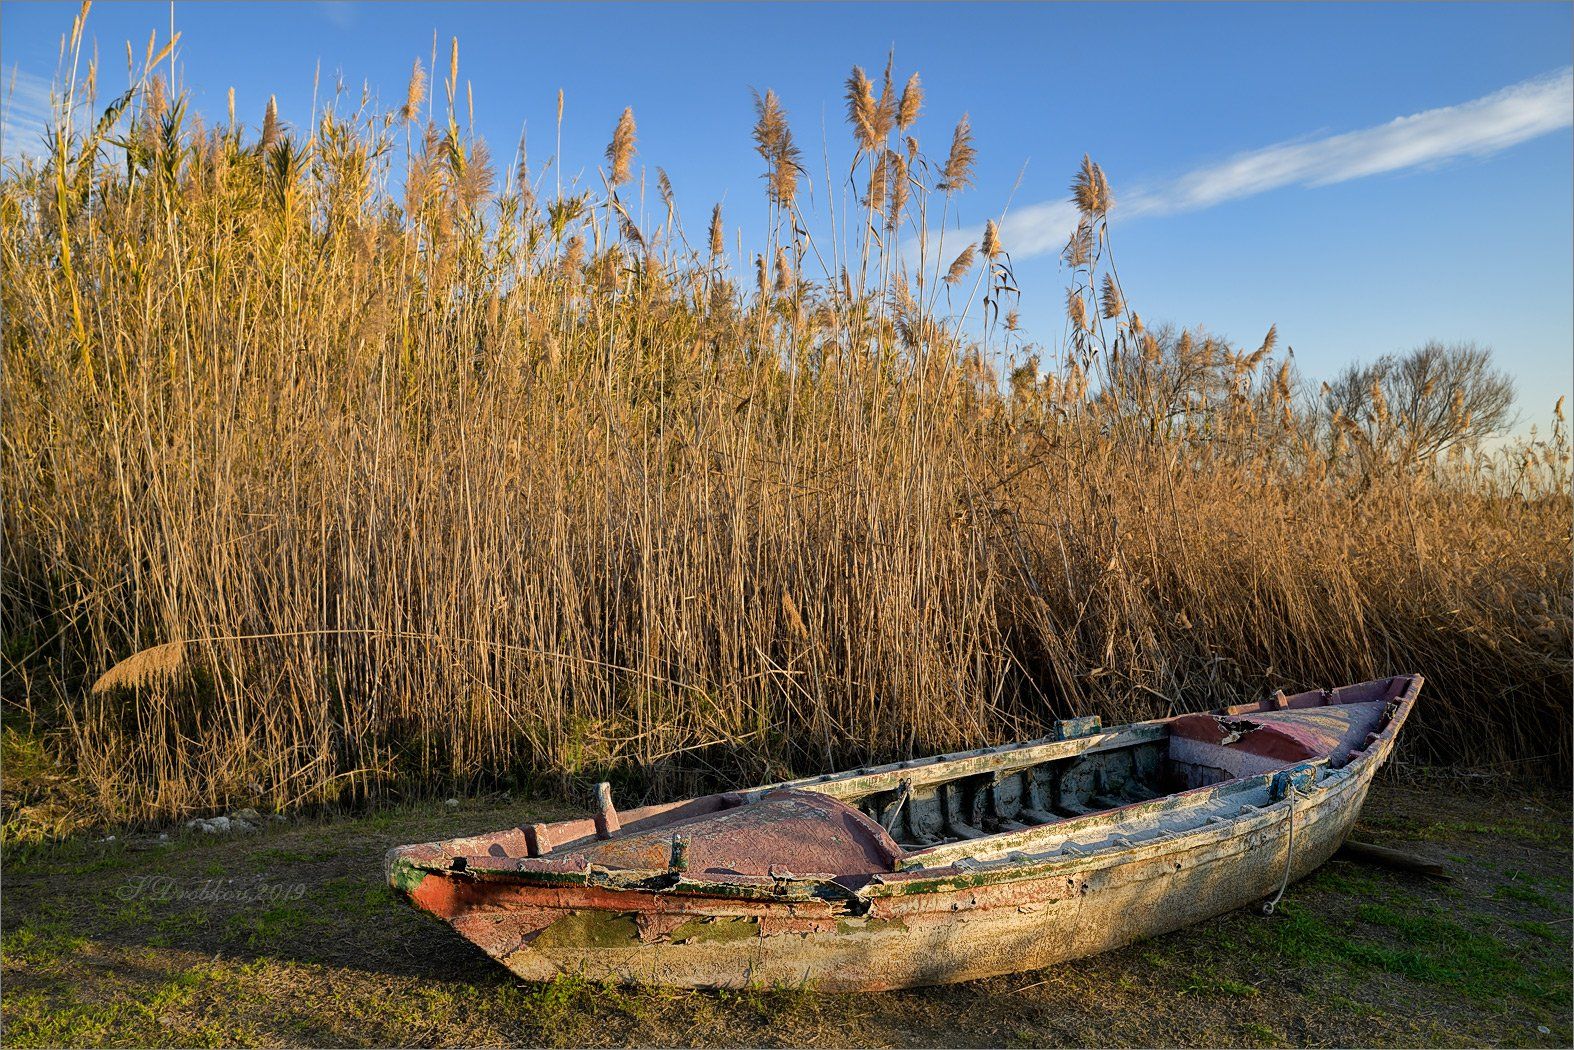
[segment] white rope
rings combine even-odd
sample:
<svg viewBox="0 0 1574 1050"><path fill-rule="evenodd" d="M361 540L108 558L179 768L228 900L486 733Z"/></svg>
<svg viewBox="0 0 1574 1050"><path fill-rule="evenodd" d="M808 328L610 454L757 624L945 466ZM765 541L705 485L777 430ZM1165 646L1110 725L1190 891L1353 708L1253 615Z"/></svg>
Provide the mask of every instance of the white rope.
<svg viewBox="0 0 1574 1050"><path fill-rule="evenodd" d="M1287 856L1281 885L1275 895L1261 906L1261 913L1265 916L1272 916L1277 905L1285 893L1293 864L1294 846L1294 811L1296 796L1296 789L1292 778L1286 777L1286 799L1289 808L1287 813L1288 831Z"/></svg>

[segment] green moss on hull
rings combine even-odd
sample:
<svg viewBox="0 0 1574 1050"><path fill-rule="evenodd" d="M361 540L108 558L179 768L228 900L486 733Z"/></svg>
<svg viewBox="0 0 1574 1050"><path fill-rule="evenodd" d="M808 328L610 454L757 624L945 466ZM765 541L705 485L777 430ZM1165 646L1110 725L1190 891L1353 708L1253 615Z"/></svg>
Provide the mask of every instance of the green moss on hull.
<svg viewBox="0 0 1574 1050"><path fill-rule="evenodd" d="M408 896L413 894L416 889L429 873L423 869L403 860L392 861L388 874L388 884L397 891Z"/></svg>
<svg viewBox="0 0 1574 1050"><path fill-rule="evenodd" d="M729 943L752 939L759 936L759 924L757 919L752 917L724 917L712 919L695 919L684 923L672 931L670 940L677 943Z"/></svg>
<svg viewBox="0 0 1574 1050"><path fill-rule="evenodd" d="M638 929L634 913L610 913L593 910L571 911L548 926L531 942L533 946L543 948L630 948L639 946Z"/></svg>

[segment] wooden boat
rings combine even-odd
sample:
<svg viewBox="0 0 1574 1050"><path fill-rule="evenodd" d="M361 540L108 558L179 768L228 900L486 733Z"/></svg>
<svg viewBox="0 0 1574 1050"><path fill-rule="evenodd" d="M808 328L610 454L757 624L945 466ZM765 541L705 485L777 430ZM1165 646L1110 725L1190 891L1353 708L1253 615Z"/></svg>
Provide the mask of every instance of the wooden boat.
<svg viewBox="0 0 1574 1050"><path fill-rule="evenodd" d="M1390 753L1423 683L1417 674L1106 729L1094 717L1061 722L1047 739L879 766L619 812L604 785L596 817L396 848L387 857L389 883L526 980L565 974L678 986L806 986L828 990L873 990L951 982L1043 967L1162 933L1268 898L1321 864L1338 848L1356 819L1374 774Z"/></svg>

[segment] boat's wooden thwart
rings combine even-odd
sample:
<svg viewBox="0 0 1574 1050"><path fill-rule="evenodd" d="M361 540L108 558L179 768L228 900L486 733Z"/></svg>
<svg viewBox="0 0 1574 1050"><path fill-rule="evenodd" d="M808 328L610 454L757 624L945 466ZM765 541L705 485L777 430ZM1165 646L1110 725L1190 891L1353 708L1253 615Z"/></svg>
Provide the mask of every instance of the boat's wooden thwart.
<svg viewBox="0 0 1574 1050"><path fill-rule="evenodd" d="M1105 729L1094 719L1074 719L1043 740L870 768L619 812L604 792L597 817L397 848L388 855L388 882L525 979L548 979L560 973L680 986L805 985L829 990L880 989L949 982L1045 966L1162 933L1271 896L1324 862L1344 840L1422 685L1419 675L1286 696L1218 711Z"/></svg>

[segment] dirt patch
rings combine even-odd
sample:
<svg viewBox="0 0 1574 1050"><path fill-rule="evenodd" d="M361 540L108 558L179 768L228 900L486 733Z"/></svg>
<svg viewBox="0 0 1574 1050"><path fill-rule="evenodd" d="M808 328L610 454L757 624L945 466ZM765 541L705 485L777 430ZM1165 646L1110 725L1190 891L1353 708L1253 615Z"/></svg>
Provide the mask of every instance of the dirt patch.
<svg viewBox="0 0 1574 1050"><path fill-rule="evenodd" d="M1444 859L1458 874L1452 883L1337 860L1295 886L1271 919L1244 911L1113 953L1047 970L946 987L875 995L829 995L810 991L713 993L608 987L570 979L523 985L446 927L397 901L382 883L382 856L390 846L569 815L556 804L497 800L390 809L356 819L290 823L245 837L174 837L162 846L77 840L5 854L3 1023L5 1045L795 1045L811 1046L1190 1045L1571 1045L1570 799L1512 793L1488 782L1413 778L1376 784L1357 833Z"/></svg>

